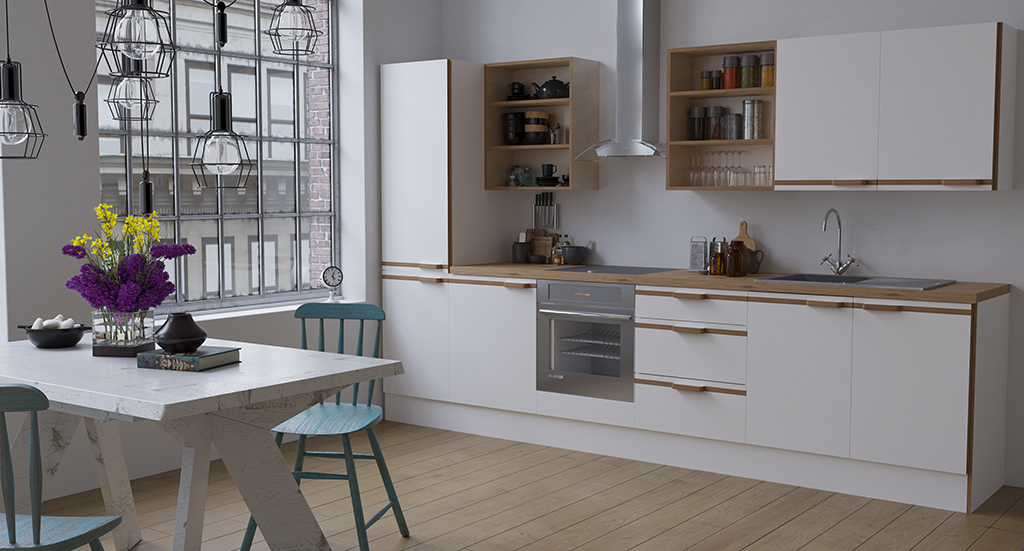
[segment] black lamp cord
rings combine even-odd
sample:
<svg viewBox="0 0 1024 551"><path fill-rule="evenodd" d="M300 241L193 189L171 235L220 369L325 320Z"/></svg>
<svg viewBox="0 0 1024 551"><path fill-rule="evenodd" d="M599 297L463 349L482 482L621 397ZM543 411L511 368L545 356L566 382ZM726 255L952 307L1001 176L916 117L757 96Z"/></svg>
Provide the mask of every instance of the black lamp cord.
<svg viewBox="0 0 1024 551"><path fill-rule="evenodd" d="M50 31L61 66L72 93L76 96L76 101L82 101L93 83L97 74L99 65L102 60L102 55L98 56L97 61L88 84L83 92L76 91L69 76L60 51L53 27L47 0L43 0L47 16ZM8 52L10 51L9 40L9 31L8 34ZM9 1L5 0L5 4Z"/></svg>

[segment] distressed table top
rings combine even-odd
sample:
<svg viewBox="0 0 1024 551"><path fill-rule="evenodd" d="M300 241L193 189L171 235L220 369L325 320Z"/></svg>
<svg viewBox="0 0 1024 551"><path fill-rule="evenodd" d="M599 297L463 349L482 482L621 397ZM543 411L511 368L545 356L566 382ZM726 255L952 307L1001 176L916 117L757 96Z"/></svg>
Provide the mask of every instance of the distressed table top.
<svg viewBox="0 0 1024 551"><path fill-rule="evenodd" d="M136 358L93 357L89 342L79 343L76 347L61 349L38 349L25 340L0 344L0 383L22 383L37 387L48 396L53 410L100 419L165 421L192 415L258 404L272 399L343 387L359 382L404 373L403 365L397 360L380 359L213 339L207 339L206 345L240 347L240 363L200 372L181 372L136 368Z"/></svg>

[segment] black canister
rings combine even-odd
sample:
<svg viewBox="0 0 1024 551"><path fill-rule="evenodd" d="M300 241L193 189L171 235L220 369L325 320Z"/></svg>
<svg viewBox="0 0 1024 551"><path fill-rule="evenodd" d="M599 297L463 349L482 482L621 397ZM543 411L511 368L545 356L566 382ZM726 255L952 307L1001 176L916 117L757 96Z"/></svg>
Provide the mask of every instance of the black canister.
<svg viewBox="0 0 1024 551"><path fill-rule="evenodd" d="M691 108L691 117L692 121L691 128L691 140L706 140L706 121L707 111L706 107L696 106Z"/></svg>
<svg viewBox="0 0 1024 551"><path fill-rule="evenodd" d="M524 138L525 119L523 112L512 112L503 114L503 140L506 145L520 145Z"/></svg>

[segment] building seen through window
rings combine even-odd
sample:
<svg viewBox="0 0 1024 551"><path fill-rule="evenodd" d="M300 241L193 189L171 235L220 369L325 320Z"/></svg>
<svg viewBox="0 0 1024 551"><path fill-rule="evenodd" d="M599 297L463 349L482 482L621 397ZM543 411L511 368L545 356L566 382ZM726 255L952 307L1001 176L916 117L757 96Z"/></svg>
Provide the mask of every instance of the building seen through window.
<svg viewBox="0 0 1024 551"><path fill-rule="evenodd" d="M259 160L244 189L200 188L190 166L199 137L210 128L210 94L217 86L217 65L213 31L214 8L200 0L153 0L152 8L169 12L176 43L179 47L170 77L152 81L158 104L149 128L150 173L154 186L154 208L160 219L164 239L195 244L198 254L180 260L172 275L178 287L177 297L168 297L163 306L190 303L189 309L280 299L323 287L319 275L336 254L337 204L332 175L336 141L331 123L334 58L331 54L331 8L327 0L307 0L303 3L315 8L316 27L323 32L313 56L274 55L266 29L277 1L239 0L228 8L228 43L222 49L219 68L221 88L232 95L232 130L244 137L250 158ZM104 62L97 77L101 180L99 201L110 204L118 215L138 214L140 202L138 184L142 176L142 145L139 123L114 120L105 101L113 83ZM96 0L96 29L99 37L107 23L106 11L117 7L115 0Z"/></svg>

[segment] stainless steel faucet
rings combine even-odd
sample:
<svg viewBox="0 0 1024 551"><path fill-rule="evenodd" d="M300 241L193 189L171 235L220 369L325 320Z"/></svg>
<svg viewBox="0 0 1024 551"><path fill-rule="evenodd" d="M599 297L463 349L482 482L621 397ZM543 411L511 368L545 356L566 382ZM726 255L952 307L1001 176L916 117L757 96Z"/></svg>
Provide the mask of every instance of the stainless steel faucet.
<svg viewBox="0 0 1024 551"><path fill-rule="evenodd" d="M836 260L831 260L831 253L822 259L821 264L827 264L831 271L836 275L841 275L848 270L851 265L855 265L859 266L856 259L847 254L848 260L842 263L842 253L841 249L842 237L842 229L840 216L838 211L831 207L827 212L823 222L823 231L827 231L827 225L830 215L834 213L837 221L838 231L837 245L838 247Z"/></svg>

